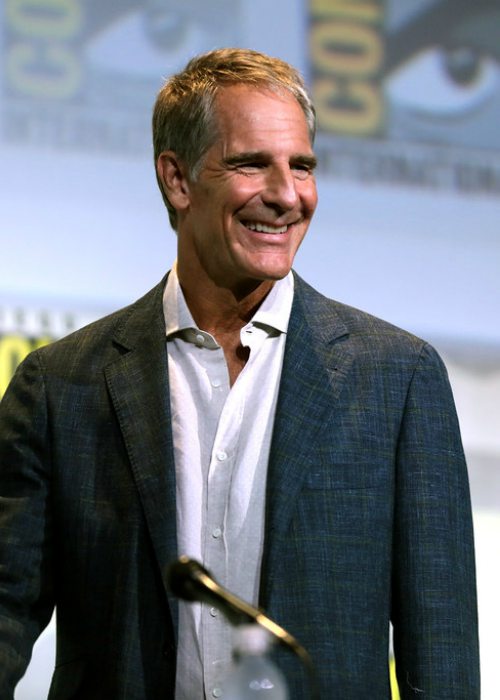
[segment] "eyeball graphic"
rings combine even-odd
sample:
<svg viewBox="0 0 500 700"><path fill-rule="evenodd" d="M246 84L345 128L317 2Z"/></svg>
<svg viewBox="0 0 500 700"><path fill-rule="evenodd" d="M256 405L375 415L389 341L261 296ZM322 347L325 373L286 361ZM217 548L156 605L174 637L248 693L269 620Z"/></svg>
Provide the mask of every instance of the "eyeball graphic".
<svg viewBox="0 0 500 700"><path fill-rule="evenodd" d="M464 115L485 104L497 94L500 87L500 66L496 60L467 47L449 50L438 46L424 49L394 71L387 80L385 88L387 97L394 103L408 110L418 112L420 116L432 116L449 118Z"/></svg>

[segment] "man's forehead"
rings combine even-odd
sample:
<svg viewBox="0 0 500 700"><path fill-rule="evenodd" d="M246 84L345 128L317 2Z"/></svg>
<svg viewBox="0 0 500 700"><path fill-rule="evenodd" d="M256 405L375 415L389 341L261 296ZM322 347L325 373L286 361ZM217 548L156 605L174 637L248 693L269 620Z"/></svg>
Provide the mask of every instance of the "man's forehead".
<svg viewBox="0 0 500 700"><path fill-rule="evenodd" d="M215 96L214 108L215 126L219 128L218 138L223 137L227 130L238 129L242 120L250 126L257 123L263 126L271 126L277 115L281 115L284 120L290 119L290 128L298 124L303 126L308 135L308 141L310 135L307 120L301 105L293 93L285 89L273 89L266 85L261 86L243 83L220 87ZM284 127L288 132L289 127L285 122Z"/></svg>

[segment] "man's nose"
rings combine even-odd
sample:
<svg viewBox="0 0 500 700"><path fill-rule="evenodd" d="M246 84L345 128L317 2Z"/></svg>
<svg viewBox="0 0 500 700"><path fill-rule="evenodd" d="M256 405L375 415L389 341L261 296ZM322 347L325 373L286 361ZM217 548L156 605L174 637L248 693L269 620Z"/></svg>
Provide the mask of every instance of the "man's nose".
<svg viewBox="0 0 500 700"><path fill-rule="evenodd" d="M297 181L292 171L289 166L282 167L276 166L269 169L267 176L266 185L262 194L262 198L265 204L278 210L285 211L292 209L297 205L299 198L297 190Z"/></svg>

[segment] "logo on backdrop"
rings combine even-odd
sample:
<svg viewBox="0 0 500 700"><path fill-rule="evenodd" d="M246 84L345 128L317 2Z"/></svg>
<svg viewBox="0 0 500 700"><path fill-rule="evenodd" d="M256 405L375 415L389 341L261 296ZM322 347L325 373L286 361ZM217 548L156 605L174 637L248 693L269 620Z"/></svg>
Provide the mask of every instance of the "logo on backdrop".
<svg viewBox="0 0 500 700"><path fill-rule="evenodd" d="M319 131L317 145L320 176L355 179L366 183L403 184L423 188L451 188L466 193L500 193L500 0L295 0L306 6L308 59L308 79L318 111ZM130 156L143 156L150 151L150 116L152 102L164 76L180 69L190 56L214 46L239 45L244 21L255 11L251 0L185 0L176 3L154 0L5 0L3 22L3 62L2 137L7 143Z"/></svg>
<svg viewBox="0 0 500 700"><path fill-rule="evenodd" d="M4 94L3 99L3 140L13 144L31 144L58 149L142 157L149 152L151 107L164 76L182 68L189 56L204 51L207 47L229 45L235 42L239 18L239 0L189 0L173 3L161 0L10 0L5 0L3 23Z"/></svg>
<svg viewBox="0 0 500 700"><path fill-rule="evenodd" d="M43 306L23 301L0 302L0 398L2 397L17 366L30 352L66 335L72 331L89 323L105 313L103 309L87 309L83 307L77 310L69 310L66 305L47 304Z"/></svg>
<svg viewBox="0 0 500 700"><path fill-rule="evenodd" d="M355 179L367 182L403 184L427 188L452 188L462 192L500 194L500 43L500 1L493 0L394 0L390 3L379 0L309 0L310 85L317 108L319 132L317 146L321 174Z"/></svg>

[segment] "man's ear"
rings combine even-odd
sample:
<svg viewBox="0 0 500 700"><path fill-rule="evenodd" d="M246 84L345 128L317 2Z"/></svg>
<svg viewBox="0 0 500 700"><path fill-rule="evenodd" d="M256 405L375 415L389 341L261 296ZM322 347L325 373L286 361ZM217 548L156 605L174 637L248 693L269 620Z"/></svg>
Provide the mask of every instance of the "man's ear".
<svg viewBox="0 0 500 700"><path fill-rule="evenodd" d="M189 185L187 177L187 168L174 151L167 150L161 153L158 158L156 166L158 179L165 194L169 201L176 210L185 210L189 205L190 200L189 195Z"/></svg>

